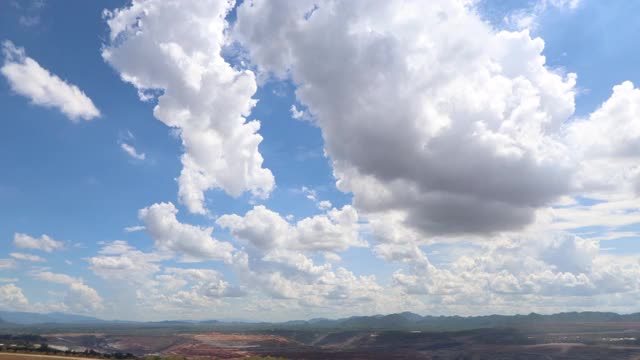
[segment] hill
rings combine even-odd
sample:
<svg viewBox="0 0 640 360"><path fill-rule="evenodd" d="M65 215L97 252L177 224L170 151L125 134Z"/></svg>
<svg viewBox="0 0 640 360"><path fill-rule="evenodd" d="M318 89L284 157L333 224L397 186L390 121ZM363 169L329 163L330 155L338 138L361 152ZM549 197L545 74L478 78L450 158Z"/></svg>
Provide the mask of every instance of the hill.
<svg viewBox="0 0 640 360"><path fill-rule="evenodd" d="M385 315L359 316L336 319L319 318L308 320L297 320L277 323L263 322L256 323L212 320L200 321L183 321L177 320L149 322L119 321L109 321L87 316L58 313L41 314L37 313L0 311L0 328L22 327L26 330L35 326L42 331L53 331L52 329L84 331L94 330L107 331L122 331L134 328L147 332L151 331L160 332L245 331L358 331L368 330L381 331L385 330L398 331L453 331L489 328L537 328L559 324L640 323L640 313L622 315L609 312L570 312L547 315L532 313L525 315L495 315L463 317L459 316L424 316L409 312Z"/></svg>

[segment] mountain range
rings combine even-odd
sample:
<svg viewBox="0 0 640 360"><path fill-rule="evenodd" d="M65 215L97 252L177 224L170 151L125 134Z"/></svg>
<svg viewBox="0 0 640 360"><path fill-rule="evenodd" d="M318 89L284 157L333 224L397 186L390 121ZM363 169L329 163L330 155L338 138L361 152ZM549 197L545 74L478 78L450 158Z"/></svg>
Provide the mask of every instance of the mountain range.
<svg viewBox="0 0 640 360"><path fill-rule="evenodd" d="M459 316L424 316L410 312L385 315L359 316L337 319L318 318L309 320L299 320L273 323L265 322L252 322L207 320L203 321L186 321L176 320L168 321L146 322L102 320L94 317L60 313L40 313L0 311L0 327L7 327L41 325L56 325L60 326L69 325L89 327L112 326L116 325L125 326L165 328L175 327L192 328L223 328L236 329L241 328L287 330L305 330L316 329L329 330L333 329L348 330L400 330L404 331L453 330L504 327L533 326L551 323L594 323L617 322L640 322L640 313L628 314L623 315L609 312L568 312L549 315L544 315L533 313L526 315L494 315L465 317Z"/></svg>

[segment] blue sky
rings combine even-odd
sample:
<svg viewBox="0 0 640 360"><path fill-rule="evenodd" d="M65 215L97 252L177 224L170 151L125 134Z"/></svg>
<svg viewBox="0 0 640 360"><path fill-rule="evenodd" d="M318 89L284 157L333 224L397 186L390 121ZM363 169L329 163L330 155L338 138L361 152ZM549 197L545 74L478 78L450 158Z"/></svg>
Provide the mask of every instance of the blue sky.
<svg viewBox="0 0 640 360"><path fill-rule="evenodd" d="M635 87L620 95L622 105L597 111L612 95L612 87L627 81L640 84L639 53L632 43L640 30L637 5L630 2L563 1L483 2L470 6L440 4L419 9L427 19L438 10L447 14L442 22L388 23L375 11L358 5L316 3L317 11L292 25L282 19L298 19L314 2L242 4L238 12L215 1L185 6L175 21L195 18L217 26L163 28L161 19L172 7L143 1L132 7L128 1L75 2L66 6L46 1L0 3L0 39L4 42L4 70L31 59L49 72L48 80L64 88L76 86L82 93L38 105L32 90L18 90L26 82L37 82L28 72L21 80L5 70L0 82L0 106L5 130L0 133L0 240L0 309L75 312L110 318L156 319L242 317L272 320L404 311L444 314L514 313L527 300L541 312L580 310L640 311L631 301L640 291L636 276L639 266L637 198L639 152L614 148L639 140ZM453 111L445 114L439 104L426 111L434 97L494 127L488 116L493 99L500 99L497 75L510 79L513 107L538 99L530 115L496 120L521 130L494 130L513 142L492 144L495 155L514 146L536 161L533 167L492 155L472 159L477 149L441 162L413 150L412 142L440 144L438 128L469 129L476 125ZM260 120L260 128L240 143L230 143L219 153L211 142L231 140L226 119ZM460 78L487 91L487 98L453 96L452 87L459 80L445 70L451 63L460 68ZM486 58L499 65L487 86L476 84L474 69ZM333 30L333 41L326 40L327 29L341 29L341 21L374 29L359 37ZM209 183L194 190L178 179L189 165ZM534 39L543 38L546 62L511 71L507 69L538 55ZM540 143L528 145L538 134L528 121L547 115L558 128L543 127ZM416 74L398 64L410 63L416 59L442 59ZM440 53L404 45L424 34ZM617 288L604 289L615 266L625 267ZM64 101L81 102L79 119L62 110ZM465 130L442 137L445 144L466 143ZM224 93L232 93L240 104L258 101L246 114ZM479 28L486 48L457 39L474 37ZM393 2L380 7L403 18L403 7ZM152 100L142 101L138 92L160 87ZM469 53L445 53L455 40ZM172 44L188 57L179 60L163 44ZM202 203L181 197L182 191L205 196ZM516 89L524 78L538 96ZM47 252L43 234L61 245ZM453 79L446 86L428 79L430 75ZM258 148L246 144L257 132L262 138ZM352 54L354 64L336 65L345 54ZM228 164L213 170L212 160L225 158ZM195 158L195 166L181 163L184 153ZM159 121L153 109L158 105L167 115ZM503 193L496 195L492 183L502 183ZM188 85L194 75L199 83L196 91ZM292 105L305 114L294 120ZM478 178L468 177L465 168L474 168ZM515 33L510 43L499 31ZM467 283L470 273L480 274L473 284ZM129 22L127 30L118 29L118 21ZM234 184L242 184L240 194L233 194ZM121 304L133 302L135 306L123 311ZM218 135L203 138L206 128ZM577 73L577 82L571 86L571 73ZM225 184L225 174L237 177ZM377 75L386 79L382 90ZM126 144L138 158L123 149Z"/></svg>

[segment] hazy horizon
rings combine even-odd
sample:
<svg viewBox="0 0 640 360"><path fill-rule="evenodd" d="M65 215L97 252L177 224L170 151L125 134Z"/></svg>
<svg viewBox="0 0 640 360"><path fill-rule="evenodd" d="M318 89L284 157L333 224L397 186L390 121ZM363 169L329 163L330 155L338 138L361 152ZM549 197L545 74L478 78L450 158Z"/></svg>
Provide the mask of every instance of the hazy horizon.
<svg viewBox="0 0 640 360"><path fill-rule="evenodd" d="M0 311L57 312L133 321L238 319L280 321L412 312L423 315L551 314L576 311L640 312L640 81L637 16L640 3L605 4L594 0L526 0L501 3L485 0L436 0L430 1L340 0L125 0L60 2L31 0L0 2L0 104L4 128L0 138Z"/></svg>

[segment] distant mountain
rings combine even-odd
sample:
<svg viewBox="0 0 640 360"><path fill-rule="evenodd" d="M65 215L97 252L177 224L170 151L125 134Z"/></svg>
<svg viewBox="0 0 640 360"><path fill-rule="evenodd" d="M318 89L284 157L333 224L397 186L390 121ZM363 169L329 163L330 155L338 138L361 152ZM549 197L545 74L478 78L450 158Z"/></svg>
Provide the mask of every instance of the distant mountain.
<svg viewBox="0 0 640 360"><path fill-rule="evenodd" d="M257 330L282 331L332 331L389 330L408 331L445 331L468 330L484 328L543 327L549 324L577 323L592 324L611 322L640 322L640 313L623 315L607 312L569 312L550 315L531 313L527 315L495 315L464 317L460 316L424 316L410 312L385 315L359 316L337 319L318 318L309 320L297 320L277 323L210 320L201 321L189 320L156 321L152 322L118 321L107 321L93 317L60 313L50 313L46 314L22 312L0 312L0 328L37 326L57 328L64 327L78 331L126 327L145 329L159 329L192 331L197 332L225 330L232 331Z"/></svg>
<svg viewBox="0 0 640 360"><path fill-rule="evenodd" d="M291 330L388 330L411 331L442 331L467 330L485 328L523 327L542 326L547 324L578 323L633 322L640 322L640 313L623 315L605 312L571 312L548 315L544 315L533 313L526 315L495 315L464 317L460 316L423 316L409 312L399 313L400 314L364 316L356 316L347 318L330 320L326 319L314 319L307 321L291 321L274 324L262 324L274 329Z"/></svg>
<svg viewBox="0 0 640 360"><path fill-rule="evenodd" d="M4 320L4 322L23 325L30 325L50 323L63 324L103 323L103 320L93 317L79 315L59 313L60 312L48 313L15 312L0 311L0 319Z"/></svg>

